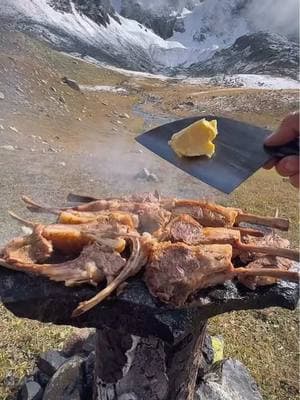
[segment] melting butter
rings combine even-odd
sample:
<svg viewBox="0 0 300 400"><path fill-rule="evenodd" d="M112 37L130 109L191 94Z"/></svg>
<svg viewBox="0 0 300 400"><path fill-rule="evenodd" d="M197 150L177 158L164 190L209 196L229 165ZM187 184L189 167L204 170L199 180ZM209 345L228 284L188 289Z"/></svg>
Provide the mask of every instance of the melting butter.
<svg viewBox="0 0 300 400"><path fill-rule="evenodd" d="M213 141L216 137L218 133L217 126L217 120L208 121L204 118L189 126L178 132L174 134L169 142L169 144L176 154L180 157L192 157L205 155L210 158L212 157L215 152L215 146Z"/></svg>

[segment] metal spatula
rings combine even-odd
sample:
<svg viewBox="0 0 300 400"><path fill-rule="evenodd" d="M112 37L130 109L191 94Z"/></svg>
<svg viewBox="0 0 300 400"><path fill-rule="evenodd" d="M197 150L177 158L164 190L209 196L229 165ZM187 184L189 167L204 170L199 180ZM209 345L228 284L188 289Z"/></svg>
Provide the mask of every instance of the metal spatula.
<svg viewBox="0 0 300 400"><path fill-rule="evenodd" d="M230 119L211 115L192 117L178 120L153 129L137 137L135 140L153 152L182 170L215 188L225 193L229 194L273 157L281 158L287 155L299 155L299 141L298 139L284 146L272 147L264 147L264 140L271 132L265 129ZM210 160L207 156L195 157L185 157L181 158L177 156L168 143L173 134L202 118L209 120L216 119L218 123L218 135L214 142L216 150L214 155Z"/></svg>

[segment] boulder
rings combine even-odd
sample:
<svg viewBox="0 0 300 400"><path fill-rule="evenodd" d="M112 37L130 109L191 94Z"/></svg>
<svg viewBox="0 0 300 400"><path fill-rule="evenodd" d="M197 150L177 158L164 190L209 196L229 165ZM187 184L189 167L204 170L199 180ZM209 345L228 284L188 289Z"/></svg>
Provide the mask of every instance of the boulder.
<svg viewBox="0 0 300 400"><path fill-rule="evenodd" d="M37 382L33 381L28 381L26 382L25 382L20 391L19 399L22 400L41 400L42 398L43 390L42 388Z"/></svg>
<svg viewBox="0 0 300 400"><path fill-rule="evenodd" d="M78 356L74 356L62 365L56 372L51 379L46 387L43 398L43 400L80 400L82 393L83 369L83 365L84 359Z"/></svg>
<svg viewBox="0 0 300 400"><path fill-rule="evenodd" d="M240 361L232 359L227 359L217 363L216 362L204 377L197 390L195 400L263 400L262 396L256 383L245 366Z"/></svg>
<svg viewBox="0 0 300 400"><path fill-rule="evenodd" d="M44 373L48 375L50 377L56 372L67 359L60 352L56 351L50 351L43 353L38 357L37 364L38 368Z"/></svg>

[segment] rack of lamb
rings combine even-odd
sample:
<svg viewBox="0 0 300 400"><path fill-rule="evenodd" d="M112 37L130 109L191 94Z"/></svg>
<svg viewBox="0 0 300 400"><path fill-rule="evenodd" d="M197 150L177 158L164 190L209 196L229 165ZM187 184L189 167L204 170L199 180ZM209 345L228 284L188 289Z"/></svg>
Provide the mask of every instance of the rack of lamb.
<svg viewBox="0 0 300 400"><path fill-rule="evenodd" d="M195 294L205 288L223 284L229 280L237 280L239 284L254 290L257 286L274 285L280 280L299 282L299 273L293 270L294 261L299 261L299 251L290 249L289 242L278 235L275 230L288 231L290 222L284 218L260 216L246 213L239 209L221 206L203 201L171 198L161 198L157 193L135 195L117 198L94 198L89 196L69 195L70 200L77 202L75 206L60 208L52 208L37 204L23 195L23 199L29 210L57 214L57 222L45 225L37 222L27 221L11 212L11 216L32 229L31 234L11 240L0 252L0 263L2 267L42 276L69 286L88 284L96 286L107 284L96 296L79 304L73 313L74 318L86 312L120 289L126 280L138 274L142 276L151 294L160 300L176 307L187 307Z"/></svg>

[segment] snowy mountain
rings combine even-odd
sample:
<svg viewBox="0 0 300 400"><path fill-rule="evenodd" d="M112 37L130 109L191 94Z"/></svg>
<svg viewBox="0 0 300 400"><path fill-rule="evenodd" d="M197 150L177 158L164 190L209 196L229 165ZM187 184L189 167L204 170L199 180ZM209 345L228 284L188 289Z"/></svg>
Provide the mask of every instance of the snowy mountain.
<svg viewBox="0 0 300 400"><path fill-rule="evenodd" d="M168 74L185 73L197 76L216 73L257 73L263 71L276 75L296 77L298 69L298 44L292 41L297 37L297 0L286 0L284 8L279 0L193 0L47 0L0 0L0 25L5 28L22 30L49 42L58 49L89 57L115 66L133 70ZM258 20L259 10L268 14L262 31L262 21ZM267 2L271 7L265 9Z"/></svg>

